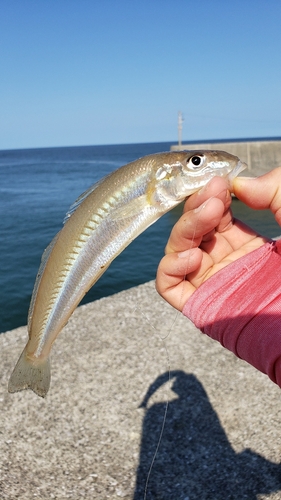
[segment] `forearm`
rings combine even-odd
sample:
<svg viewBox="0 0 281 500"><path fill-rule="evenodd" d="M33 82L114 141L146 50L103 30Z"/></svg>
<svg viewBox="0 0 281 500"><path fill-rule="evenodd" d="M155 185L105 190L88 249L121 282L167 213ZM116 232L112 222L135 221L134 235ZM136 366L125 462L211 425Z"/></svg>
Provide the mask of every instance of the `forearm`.
<svg viewBox="0 0 281 500"><path fill-rule="evenodd" d="M183 314L192 320L201 331L219 342L237 356L246 361L268 376L281 387L281 242L266 244L224 268L202 284L192 295L183 308Z"/></svg>

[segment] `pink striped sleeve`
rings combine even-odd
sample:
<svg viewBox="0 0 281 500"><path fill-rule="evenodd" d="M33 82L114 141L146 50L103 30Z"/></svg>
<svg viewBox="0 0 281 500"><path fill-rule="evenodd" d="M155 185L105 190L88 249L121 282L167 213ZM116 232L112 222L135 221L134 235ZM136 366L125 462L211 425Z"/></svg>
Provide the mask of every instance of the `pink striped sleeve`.
<svg viewBox="0 0 281 500"><path fill-rule="evenodd" d="M268 243L226 267L217 273L201 285L186 303L183 309L183 314L189 318L201 331L220 343L240 358L246 361L262 372L267 374L271 380L281 387L281 241Z"/></svg>

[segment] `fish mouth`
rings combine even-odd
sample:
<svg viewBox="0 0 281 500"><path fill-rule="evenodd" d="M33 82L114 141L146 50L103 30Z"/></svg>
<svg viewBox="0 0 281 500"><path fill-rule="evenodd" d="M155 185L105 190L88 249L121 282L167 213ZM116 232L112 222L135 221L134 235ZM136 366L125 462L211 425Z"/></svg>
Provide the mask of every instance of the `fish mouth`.
<svg viewBox="0 0 281 500"><path fill-rule="evenodd" d="M242 171L248 168L248 167L247 163L240 160L239 161L236 168L237 168L237 172L236 175L237 175Z"/></svg>
<svg viewBox="0 0 281 500"><path fill-rule="evenodd" d="M228 179L232 180L233 179L241 172L247 168L247 164L244 162L238 159L237 163L233 169L231 169L229 163L226 161L217 162L217 161L207 163L209 164L205 166L199 174L204 175L211 172L214 176L223 176L227 175Z"/></svg>
<svg viewBox="0 0 281 500"><path fill-rule="evenodd" d="M240 160L239 160L233 170L229 173L228 178L228 179L230 183L231 184L234 178L238 176L242 171L248 168L248 167L247 163Z"/></svg>
<svg viewBox="0 0 281 500"><path fill-rule="evenodd" d="M237 164L233 170L229 173L227 177L228 183L228 187L230 192L232 193L233 191L233 181L243 170L247 169L248 165L244 162L240 160L237 163Z"/></svg>
<svg viewBox="0 0 281 500"><path fill-rule="evenodd" d="M239 159L237 157L237 162L232 169L228 161L223 161L220 162L216 161L212 161L207 164L204 168L199 171L195 172L189 172L189 179L192 178L191 182L193 186L189 194L193 192L203 186L213 178L216 177L221 177L227 179L228 189L232 192L232 183L234 178L238 176L238 174L247 168L247 164Z"/></svg>

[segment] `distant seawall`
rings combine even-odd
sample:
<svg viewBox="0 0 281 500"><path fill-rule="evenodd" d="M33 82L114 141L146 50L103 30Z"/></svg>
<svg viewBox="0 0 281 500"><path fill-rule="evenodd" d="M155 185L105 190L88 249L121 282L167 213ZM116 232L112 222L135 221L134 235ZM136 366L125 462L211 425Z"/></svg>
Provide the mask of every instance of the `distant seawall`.
<svg viewBox="0 0 281 500"><path fill-rule="evenodd" d="M191 143L171 146L171 151L184 150L213 149L223 150L235 155L247 163L248 169L241 174L244 175L261 175L281 165L281 139L272 140L261 140L243 141L215 142L215 141L203 143Z"/></svg>

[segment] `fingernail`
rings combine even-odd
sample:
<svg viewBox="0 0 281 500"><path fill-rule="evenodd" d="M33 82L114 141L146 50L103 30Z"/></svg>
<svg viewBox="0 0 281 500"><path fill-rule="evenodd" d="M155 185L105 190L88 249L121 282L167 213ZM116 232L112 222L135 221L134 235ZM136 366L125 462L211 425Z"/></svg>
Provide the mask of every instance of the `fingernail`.
<svg viewBox="0 0 281 500"><path fill-rule="evenodd" d="M257 178L256 176L244 176L241 178L248 180L253 180Z"/></svg>
<svg viewBox="0 0 281 500"><path fill-rule="evenodd" d="M180 252L176 255L178 255L178 258L183 258L192 257L194 254L196 250L196 248L193 248L186 250L182 252Z"/></svg>
<svg viewBox="0 0 281 500"><path fill-rule="evenodd" d="M194 213L198 213L199 212L203 209L204 209L207 203L205 202L198 207L193 210Z"/></svg>
<svg viewBox="0 0 281 500"><path fill-rule="evenodd" d="M247 176L241 176L239 177L238 177L234 179L233 178L233 182L237 180L237 181L250 180L254 180L258 178L254 176L245 177Z"/></svg>
<svg viewBox="0 0 281 500"><path fill-rule="evenodd" d="M210 183L208 183L204 185L201 189L197 191L197 194L201 194L202 193L208 189L208 184Z"/></svg>

